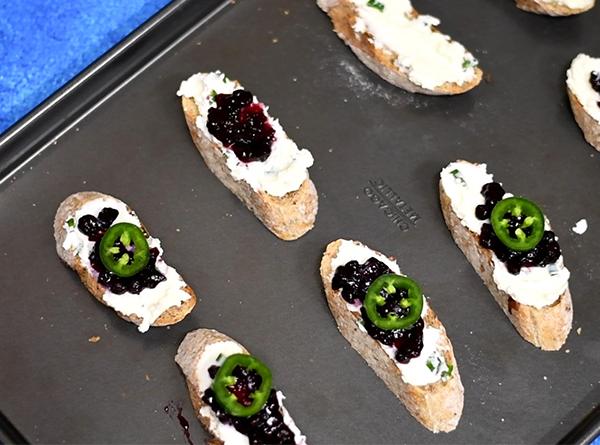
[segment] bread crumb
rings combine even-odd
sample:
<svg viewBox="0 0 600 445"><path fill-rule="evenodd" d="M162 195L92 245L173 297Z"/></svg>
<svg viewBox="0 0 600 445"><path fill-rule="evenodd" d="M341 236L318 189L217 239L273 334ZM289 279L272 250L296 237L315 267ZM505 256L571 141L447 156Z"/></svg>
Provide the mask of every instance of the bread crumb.
<svg viewBox="0 0 600 445"><path fill-rule="evenodd" d="M569 354L570 353L570 349L566 349L565 352L565 353Z"/></svg>
<svg viewBox="0 0 600 445"><path fill-rule="evenodd" d="M547 376L543 376L543 378L546 382L547 380Z"/></svg>
<svg viewBox="0 0 600 445"><path fill-rule="evenodd" d="M275 36L272 40L272 44L273 43L275 44L279 42L279 39L276 37Z"/></svg>
<svg viewBox="0 0 600 445"><path fill-rule="evenodd" d="M501 418L501 422L504 422L506 420L503 418Z"/></svg>
<svg viewBox="0 0 600 445"><path fill-rule="evenodd" d="M570 229L576 234L580 235L584 234L587 230L588 229L588 225L587 220L584 218L576 222L574 226Z"/></svg>
<svg viewBox="0 0 600 445"><path fill-rule="evenodd" d="M286 10L283 11L283 14L287 16L288 15L290 14L290 11L286 9Z"/></svg>
<svg viewBox="0 0 600 445"><path fill-rule="evenodd" d="M576 331L577 335L581 335L582 329L580 326Z"/></svg>
<svg viewBox="0 0 600 445"><path fill-rule="evenodd" d="M147 374L145 374L145 379L146 381L150 381L151 379L149 375Z"/></svg>
<svg viewBox="0 0 600 445"><path fill-rule="evenodd" d="M88 340L88 342L92 343L96 343L100 341L101 339L101 337L99 336L91 336Z"/></svg>
<svg viewBox="0 0 600 445"><path fill-rule="evenodd" d="M176 228L176 232L181 232L180 228Z"/></svg>

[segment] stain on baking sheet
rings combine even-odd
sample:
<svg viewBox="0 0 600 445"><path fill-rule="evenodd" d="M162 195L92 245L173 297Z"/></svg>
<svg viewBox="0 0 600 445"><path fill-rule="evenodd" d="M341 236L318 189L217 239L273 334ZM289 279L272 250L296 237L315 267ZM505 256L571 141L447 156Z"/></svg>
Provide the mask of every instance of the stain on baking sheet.
<svg viewBox="0 0 600 445"><path fill-rule="evenodd" d="M164 410L169 416L173 421L177 421L182 430L187 443L190 445L194 445L191 439L191 436L189 428L190 426L188 420L183 416L182 411L182 406L178 403L171 401L164 407Z"/></svg>
<svg viewBox="0 0 600 445"><path fill-rule="evenodd" d="M371 202L387 216L393 224L403 231L408 231L411 227L415 227L421 216L382 179L369 180L369 185L363 189L364 194L369 198Z"/></svg>

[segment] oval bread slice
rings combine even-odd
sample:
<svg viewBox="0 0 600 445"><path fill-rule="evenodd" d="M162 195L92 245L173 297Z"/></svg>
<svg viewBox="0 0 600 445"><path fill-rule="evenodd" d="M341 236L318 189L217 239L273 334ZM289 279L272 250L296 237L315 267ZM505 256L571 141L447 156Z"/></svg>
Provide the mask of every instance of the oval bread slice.
<svg viewBox="0 0 600 445"><path fill-rule="evenodd" d="M318 6L329 15L332 21L334 30L338 35L352 50L359 59L369 68L389 83L410 92L431 95L452 95L464 93L476 87L481 81L483 73L480 68L475 67L475 75L472 80L461 85L454 83L448 82L434 89L424 88L410 80L407 74L394 63L399 56L395 54L391 55L381 48L377 48L365 33L358 35L353 28L357 15L355 7L350 0L317 0ZM419 15L417 11L412 10L415 17Z"/></svg>
<svg viewBox="0 0 600 445"><path fill-rule="evenodd" d="M522 10L542 15L557 16L567 16L579 14L586 12L593 8L595 4L595 1L588 6L579 8L573 8L556 2L548 1L524 0L516 0L516 6Z"/></svg>
<svg viewBox="0 0 600 445"><path fill-rule="evenodd" d="M310 230L314 225L318 208L318 198L315 186L309 178L305 179L298 189L281 197L272 196L263 191L255 191L247 182L233 178L226 163L227 159L219 146L211 141L196 125L196 121L199 114L198 108L193 98L182 96L182 105L187 125L193 141L205 162L213 174L252 211L261 222L273 233L282 240L294 240L300 237Z"/></svg>
<svg viewBox="0 0 600 445"><path fill-rule="evenodd" d="M409 412L413 416L424 426L434 432L449 432L456 428L462 413L464 401L464 391L451 343L442 324L430 306L425 319L426 324L440 330L442 334L439 341L447 363L454 364L452 377L444 381L440 380L435 383L421 386L410 385L404 382L401 371L383 349L380 343L361 330L357 322L360 317L357 313L350 311L340 292L332 289L331 280L335 272L332 267L332 262L337 256L342 240L335 240L328 245L321 261L320 272L328 304L340 332L373 370L378 377L382 379L389 389L405 406Z"/></svg>
<svg viewBox="0 0 600 445"><path fill-rule="evenodd" d="M559 350L564 343L571 329L572 321L572 303L569 288L551 305L538 308L517 302L506 293L498 288L493 277L494 266L492 258L492 251L479 246L479 235L474 233L462 224L460 219L452 209L451 202L440 181L439 190L441 207L444 219L456 243L483 281L496 301L522 337L527 341L544 350Z"/></svg>
<svg viewBox="0 0 600 445"><path fill-rule="evenodd" d="M72 194L61 203L57 211L54 222L54 234L58 256L72 269L77 273L81 281L90 293L101 303L108 306L103 299L105 287L99 284L97 280L82 263L80 257L70 250L66 250L63 246L67 233L64 227L68 219L72 217L84 204L99 198L118 199L108 195L91 191ZM156 327L172 325L180 321L188 315L195 306L197 298L191 287L186 284L184 290L190 297L179 305L169 307L150 325ZM143 320L137 315L126 315L117 311L118 316L140 327ZM142 226L143 230L147 233L146 229Z"/></svg>
<svg viewBox="0 0 600 445"><path fill-rule="evenodd" d="M226 443L225 438L219 434L219 430L218 425L220 422L216 416L209 416L202 413L204 407L208 408L212 414L212 409L202 401L202 397L203 391L200 387L200 381L198 373L203 372L198 366L209 346L219 343L235 343L239 349L236 353L250 354L242 345L226 335L218 331L211 329L203 329L201 328L188 333L178 348L175 360L180 367L185 377L190 397L195 414L202 425L213 437L207 442L212 445L222 445ZM294 424L294 428L290 428L295 434L297 443L305 445L305 437L300 432ZM293 422L287 411L280 401L280 405L284 419L289 418L286 424L290 426L288 422Z"/></svg>

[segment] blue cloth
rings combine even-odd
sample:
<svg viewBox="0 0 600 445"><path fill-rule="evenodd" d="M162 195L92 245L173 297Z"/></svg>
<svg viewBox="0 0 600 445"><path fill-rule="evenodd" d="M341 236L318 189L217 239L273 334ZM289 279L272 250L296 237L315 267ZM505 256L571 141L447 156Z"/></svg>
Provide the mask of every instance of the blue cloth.
<svg viewBox="0 0 600 445"><path fill-rule="evenodd" d="M169 2L168 0L0 0L0 133L53 93Z"/></svg>
<svg viewBox="0 0 600 445"><path fill-rule="evenodd" d="M591 445L600 445L600 437L598 437L593 441L592 441Z"/></svg>

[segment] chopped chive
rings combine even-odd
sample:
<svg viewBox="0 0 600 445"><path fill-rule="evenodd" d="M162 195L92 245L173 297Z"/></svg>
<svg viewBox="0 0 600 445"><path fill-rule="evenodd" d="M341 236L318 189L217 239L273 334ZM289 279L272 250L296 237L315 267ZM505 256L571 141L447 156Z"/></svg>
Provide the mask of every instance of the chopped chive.
<svg viewBox="0 0 600 445"><path fill-rule="evenodd" d="M463 58L462 68L465 70L472 67L472 68L476 68L474 67L478 66L478 61L475 59L469 59L465 58L464 60Z"/></svg>
<svg viewBox="0 0 600 445"><path fill-rule="evenodd" d="M214 99L216 98L217 92L214 90L212 90L210 94L210 96L213 100Z"/></svg>
<svg viewBox="0 0 600 445"><path fill-rule="evenodd" d="M75 222L74 218L70 218L67 222L67 225L72 228L76 227L75 226Z"/></svg>
<svg viewBox="0 0 600 445"><path fill-rule="evenodd" d="M444 378L450 378L452 375L453 369L453 365L452 363L448 363L446 364L448 369L442 372L441 377Z"/></svg>
<svg viewBox="0 0 600 445"><path fill-rule="evenodd" d="M432 372L434 372L435 368L435 367L431 361L429 359L426 363L427 368Z"/></svg>
<svg viewBox="0 0 600 445"><path fill-rule="evenodd" d="M384 10L385 6L383 3L376 0L368 0L367 5L367 6L372 7L380 11L381 12Z"/></svg>

